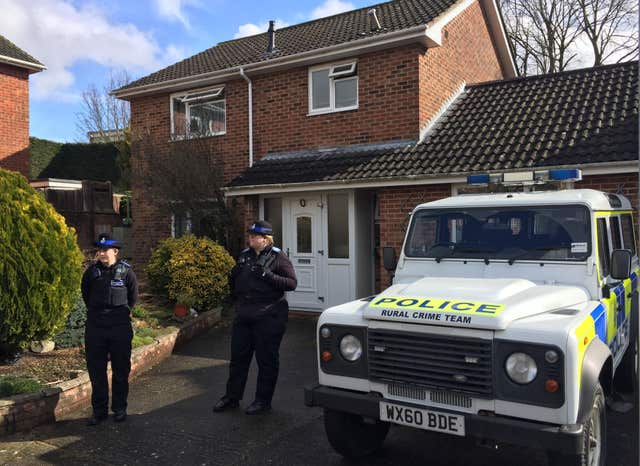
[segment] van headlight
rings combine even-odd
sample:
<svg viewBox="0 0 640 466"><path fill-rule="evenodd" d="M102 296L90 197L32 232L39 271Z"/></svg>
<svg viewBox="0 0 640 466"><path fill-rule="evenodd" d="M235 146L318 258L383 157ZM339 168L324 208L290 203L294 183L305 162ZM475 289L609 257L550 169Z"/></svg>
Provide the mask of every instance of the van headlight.
<svg viewBox="0 0 640 466"><path fill-rule="evenodd" d="M362 354L362 343L358 338L351 334L343 335L339 346L342 357L348 361L352 362L356 361L361 358Z"/></svg>
<svg viewBox="0 0 640 466"><path fill-rule="evenodd" d="M526 353L520 352L514 352L506 359L505 366L506 372L511 380L519 384L527 384L533 381L536 377L538 369L534 359Z"/></svg>

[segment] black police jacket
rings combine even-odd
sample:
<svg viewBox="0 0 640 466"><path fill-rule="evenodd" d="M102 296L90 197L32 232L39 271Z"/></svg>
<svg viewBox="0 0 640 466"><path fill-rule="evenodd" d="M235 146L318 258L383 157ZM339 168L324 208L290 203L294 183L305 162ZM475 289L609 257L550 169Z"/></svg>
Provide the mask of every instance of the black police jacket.
<svg viewBox="0 0 640 466"><path fill-rule="evenodd" d="M83 275L81 284L82 296L88 311L87 320L93 324L104 327L116 326L130 322L130 309L136 304L138 293L138 286L136 277L129 264L121 260L109 267L98 261L86 269Z"/></svg>
<svg viewBox="0 0 640 466"><path fill-rule="evenodd" d="M258 254L251 248L245 249L240 255L230 275L230 286L238 314L258 314L268 312L274 304L282 300L285 291L294 291L297 285L297 280L293 266L284 252L274 246L268 246Z"/></svg>

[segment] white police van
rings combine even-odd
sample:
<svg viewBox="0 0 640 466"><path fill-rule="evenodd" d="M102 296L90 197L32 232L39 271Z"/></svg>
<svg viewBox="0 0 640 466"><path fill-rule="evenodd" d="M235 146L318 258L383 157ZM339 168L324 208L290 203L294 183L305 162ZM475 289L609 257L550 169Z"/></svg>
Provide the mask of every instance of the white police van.
<svg viewBox="0 0 640 466"><path fill-rule="evenodd" d="M362 457L376 450L383 443L391 423L463 437L470 436L488 442L533 446L548 450L551 465L605 465L606 450L606 397L637 388L638 280L640 273L630 202L624 196L585 189L538 192L462 195L420 205L414 209L392 285L378 295L326 309L318 321L319 384L305 389L306 405L323 407L326 433L333 448L348 458ZM533 173L470 176L471 183L517 180L534 184L546 180L580 180L580 170L553 170ZM395 258L385 250L385 266L393 269Z"/></svg>

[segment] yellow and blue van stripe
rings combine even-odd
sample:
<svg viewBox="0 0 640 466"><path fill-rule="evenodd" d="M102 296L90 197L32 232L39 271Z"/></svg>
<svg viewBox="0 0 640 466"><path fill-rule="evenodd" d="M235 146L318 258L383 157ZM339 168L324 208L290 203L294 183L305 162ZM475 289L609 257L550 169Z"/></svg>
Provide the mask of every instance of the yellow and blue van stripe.
<svg viewBox="0 0 640 466"><path fill-rule="evenodd" d="M638 284L640 276L640 269L636 269L631 274L629 278L611 290L609 298L604 298L574 330L578 347L579 362L578 369L578 384L580 384L580 378L582 362L587 348L594 338L598 338L610 348L614 358L622 346L619 337L619 331L626 323L631 311L631 295L638 290Z"/></svg>

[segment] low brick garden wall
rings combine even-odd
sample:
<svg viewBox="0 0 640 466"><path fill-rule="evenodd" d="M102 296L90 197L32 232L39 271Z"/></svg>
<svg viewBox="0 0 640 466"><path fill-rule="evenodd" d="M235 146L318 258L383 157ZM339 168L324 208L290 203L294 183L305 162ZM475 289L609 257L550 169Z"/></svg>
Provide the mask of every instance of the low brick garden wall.
<svg viewBox="0 0 640 466"><path fill-rule="evenodd" d="M84 372L77 378L60 383L36 393L19 395L4 399L0 399L0 437L32 428L38 425L60 419L73 412L90 406L91 386L88 373ZM134 349L131 358L131 379L153 367L171 355L174 348L196 336L205 332L220 320L220 309L208 312L202 313L196 318L185 323L179 328L157 338L155 343ZM108 373L109 381L111 381L111 370L109 365Z"/></svg>

